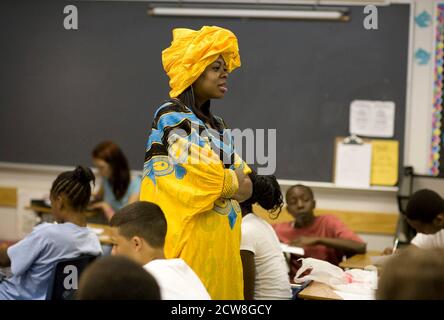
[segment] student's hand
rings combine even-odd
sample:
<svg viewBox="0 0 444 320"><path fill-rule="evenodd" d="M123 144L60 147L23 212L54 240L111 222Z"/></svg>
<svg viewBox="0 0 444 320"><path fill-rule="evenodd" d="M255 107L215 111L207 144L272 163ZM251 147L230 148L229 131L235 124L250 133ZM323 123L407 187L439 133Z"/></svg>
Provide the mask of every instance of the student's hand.
<svg viewBox="0 0 444 320"><path fill-rule="evenodd" d="M236 174L238 181L239 185L241 185L243 183L244 179L248 178L246 177L248 176L244 174L243 169L239 167L239 168L234 169L234 171Z"/></svg>
<svg viewBox="0 0 444 320"><path fill-rule="evenodd" d="M319 238L317 237L310 237L302 236L290 242L290 245L293 246L300 247L309 246L313 246L319 244Z"/></svg>
<svg viewBox="0 0 444 320"><path fill-rule="evenodd" d="M252 183L248 175L243 174L243 169L239 168L238 168L234 170L236 174L238 181L239 188L237 192L232 198L236 200L240 203L245 201L249 199L252 195L253 188Z"/></svg>

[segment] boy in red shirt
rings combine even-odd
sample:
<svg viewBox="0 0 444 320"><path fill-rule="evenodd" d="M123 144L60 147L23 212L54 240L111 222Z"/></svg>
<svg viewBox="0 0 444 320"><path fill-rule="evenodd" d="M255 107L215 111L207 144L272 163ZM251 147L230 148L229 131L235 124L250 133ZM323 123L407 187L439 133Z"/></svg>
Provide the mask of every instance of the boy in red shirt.
<svg viewBox="0 0 444 320"><path fill-rule="evenodd" d="M294 185L287 191L286 196L287 210L293 216L295 220L291 222L279 223L273 226L281 242L291 245L304 248L305 252L305 256L327 261L337 266L341 262L344 255L349 256L360 253L366 253L366 243L352 231L339 219L332 215L315 216L313 211L316 207L313 192L309 187L302 185ZM297 261L300 257L295 255L291 255L290 264L290 276L292 280L300 265Z"/></svg>

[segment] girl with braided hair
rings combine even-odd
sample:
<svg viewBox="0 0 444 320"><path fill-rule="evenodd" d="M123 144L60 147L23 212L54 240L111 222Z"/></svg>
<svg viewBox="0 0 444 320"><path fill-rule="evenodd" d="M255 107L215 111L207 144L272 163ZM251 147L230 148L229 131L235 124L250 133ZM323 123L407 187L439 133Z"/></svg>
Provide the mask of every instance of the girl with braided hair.
<svg viewBox="0 0 444 320"><path fill-rule="evenodd" d="M79 166L74 170L61 173L52 184L50 195L53 213L57 224L43 223L36 226L30 234L16 244L8 248L7 253L3 252L4 266L10 265L12 276L0 282L0 300L45 300L51 274L57 262L66 259L72 259L85 254L97 256L103 254L97 235L86 227L86 218L83 213L88 205L91 194L91 183L96 179L89 168Z"/></svg>

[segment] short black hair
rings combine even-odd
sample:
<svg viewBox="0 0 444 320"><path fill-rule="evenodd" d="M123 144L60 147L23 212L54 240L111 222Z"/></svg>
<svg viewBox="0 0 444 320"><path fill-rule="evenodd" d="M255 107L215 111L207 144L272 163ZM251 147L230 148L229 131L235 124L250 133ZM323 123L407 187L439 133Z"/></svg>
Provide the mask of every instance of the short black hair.
<svg viewBox="0 0 444 320"><path fill-rule="evenodd" d="M151 246L155 248L163 248L165 242L165 238L167 230L167 224L165 216L163 212L159 206L153 203L145 201L137 201L122 208L113 216L110 222L110 226L119 228L119 233L126 238L130 239L135 236L142 237Z"/></svg>
<svg viewBox="0 0 444 320"><path fill-rule="evenodd" d="M301 188L306 190L310 195L313 200L314 200L314 195L313 190L309 187L305 185L299 184L297 184L292 186L287 190L286 195L287 198L288 196L288 195L293 189L297 188Z"/></svg>
<svg viewBox="0 0 444 320"><path fill-rule="evenodd" d="M76 300L161 300L161 295L159 286L154 278L150 273L128 258L121 256L106 256L108 257L99 258L85 269L80 278L79 288L76 294Z"/></svg>
<svg viewBox="0 0 444 320"><path fill-rule="evenodd" d="M423 189L416 192L411 196L409 200L406 208L405 215L408 219L413 220L420 221L426 223L432 223L438 214L444 213L444 201L441 196L437 193L431 190L427 189Z"/></svg>

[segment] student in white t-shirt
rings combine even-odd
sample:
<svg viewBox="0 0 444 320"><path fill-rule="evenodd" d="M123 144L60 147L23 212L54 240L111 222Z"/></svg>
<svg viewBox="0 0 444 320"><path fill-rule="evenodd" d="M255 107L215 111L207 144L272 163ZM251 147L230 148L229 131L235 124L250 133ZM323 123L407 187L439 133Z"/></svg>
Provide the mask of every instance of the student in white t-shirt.
<svg viewBox="0 0 444 320"><path fill-rule="evenodd" d="M412 239L411 244L421 249L444 248L444 199L434 191L426 189L422 189L414 193L411 197L407 205L405 216L408 223L419 233Z"/></svg>
<svg viewBox="0 0 444 320"><path fill-rule="evenodd" d="M138 201L127 206L118 211L111 219L110 224L114 230L114 234L112 238L113 245L112 254L117 255L125 256L132 259L147 270L156 280L160 288L162 300L211 300L210 296L201 281L192 269L181 259L165 259L164 254L164 245L167 228L167 223L164 214L159 206L153 203L144 201Z"/></svg>
<svg viewBox="0 0 444 320"><path fill-rule="evenodd" d="M292 299L292 294L288 274L288 267L277 236L272 227L264 220L253 212L252 205L257 203L271 212L279 210L275 219L279 214L283 204L283 199L278 182L274 176L264 176L256 175L254 172L250 174L250 178L253 184L253 193L251 198L241 204L243 220L242 221L241 256L243 265L244 285L244 296L246 300L279 299Z"/></svg>

